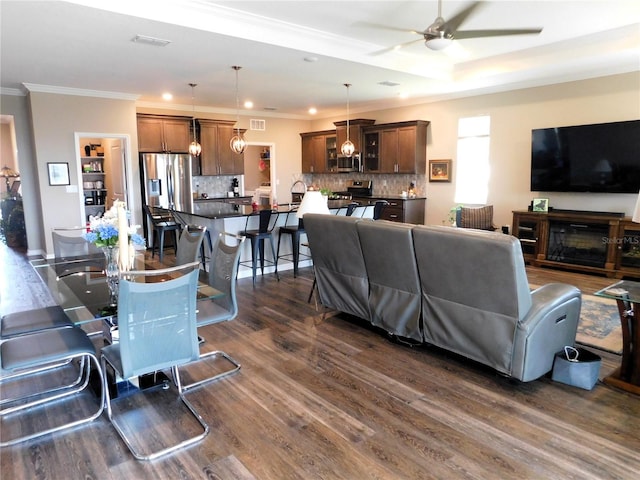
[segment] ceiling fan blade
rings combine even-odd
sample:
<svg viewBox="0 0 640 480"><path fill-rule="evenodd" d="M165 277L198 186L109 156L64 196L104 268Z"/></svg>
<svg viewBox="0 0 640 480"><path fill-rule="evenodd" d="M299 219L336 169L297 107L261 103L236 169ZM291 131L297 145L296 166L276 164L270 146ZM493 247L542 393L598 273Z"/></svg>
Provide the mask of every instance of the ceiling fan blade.
<svg viewBox="0 0 640 480"><path fill-rule="evenodd" d="M370 56L376 56L380 55L396 50L400 49L417 42L424 41L424 39L423 38L419 38L411 41L405 42L401 44L396 45L384 49L369 53Z"/></svg>
<svg viewBox="0 0 640 480"><path fill-rule="evenodd" d="M361 21L352 22L352 26L359 27L366 27L371 28L380 29L405 33L414 33L422 35L423 31L419 29L415 29L396 27L393 26L380 24Z"/></svg>
<svg viewBox="0 0 640 480"><path fill-rule="evenodd" d="M475 2L466 8L459 12L444 23L443 28L446 31L451 32L455 32L457 29L467 18L476 8L480 6L482 2Z"/></svg>
<svg viewBox="0 0 640 480"><path fill-rule="evenodd" d="M542 32L542 28L537 28L535 29L498 29L476 30L458 31L454 33L454 38L459 40L464 39L478 38L500 36L520 35L527 34L538 34Z"/></svg>

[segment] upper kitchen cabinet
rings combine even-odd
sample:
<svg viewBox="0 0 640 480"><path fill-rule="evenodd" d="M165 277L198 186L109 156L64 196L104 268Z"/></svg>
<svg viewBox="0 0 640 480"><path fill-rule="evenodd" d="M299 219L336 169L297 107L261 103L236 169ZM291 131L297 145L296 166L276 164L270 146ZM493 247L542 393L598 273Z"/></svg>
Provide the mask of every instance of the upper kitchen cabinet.
<svg viewBox="0 0 640 480"><path fill-rule="evenodd" d="M187 117L174 117L170 116L138 114L137 119L138 145L138 151L142 153L156 153L160 152L175 153L187 153L190 142L190 128L191 120Z"/></svg>
<svg viewBox="0 0 640 480"><path fill-rule="evenodd" d="M365 119L355 119L349 121L349 139L354 145L355 149L355 153L362 153L363 137L363 127L374 125L375 120ZM336 129L337 151L340 152L340 147L347 139L347 121L341 121L339 122L334 122Z"/></svg>
<svg viewBox="0 0 640 480"><path fill-rule="evenodd" d="M301 133L302 145L302 173L324 173L328 171L327 163L337 158L336 141L336 133L333 129L324 131Z"/></svg>
<svg viewBox="0 0 640 480"><path fill-rule="evenodd" d="M364 149L362 158L364 171L370 173L381 173L426 174L426 149L428 121L419 120L378 125L363 128Z"/></svg>
<svg viewBox="0 0 640 480"><path fill-rule="evenodd" d="M233 152L230 147L230 141L237 131L233 128L236 122L230 121L198 119L198 123L200 128L200 143L202 147L202 151L200 157L201 171L201 175L205 176L226 175L240 175L244 174L244 154L239 155ZM245 130L242 129L239 131L244 134Z"/></svg>

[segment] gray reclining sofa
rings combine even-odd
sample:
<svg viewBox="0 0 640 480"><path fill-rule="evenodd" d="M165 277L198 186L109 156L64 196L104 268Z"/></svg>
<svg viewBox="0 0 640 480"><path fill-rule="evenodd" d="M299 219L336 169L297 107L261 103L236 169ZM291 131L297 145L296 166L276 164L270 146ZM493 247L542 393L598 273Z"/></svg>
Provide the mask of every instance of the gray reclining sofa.
<svg viewBox="0 0 640 480"><path fill-rule="evenodd" d="M551 370L555 353L574 343L581 306L581 292L574 286L555 283L545 285L532 292L529 286L520 245L516 238L502 233L434 226L420 226L329 215L306 214L304 221L312 255L320 300L327 307L360 317L394 335L434 345L489 366L501 373L524 382L537 379Z"/></svg>

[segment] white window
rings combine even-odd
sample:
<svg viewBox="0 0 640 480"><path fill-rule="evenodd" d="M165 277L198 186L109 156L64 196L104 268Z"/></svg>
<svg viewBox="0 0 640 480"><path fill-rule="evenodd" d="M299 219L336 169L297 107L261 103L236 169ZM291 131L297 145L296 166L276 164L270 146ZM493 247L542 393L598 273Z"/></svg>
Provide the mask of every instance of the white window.
<svg viewBox="0 0 640 480"><path fill-rule="evenodd" d="M489 153L490 137L490 116L463 117L459 119L458 128L456 184L454 201L459 204L485 204L488 196L488 184L490 173Z"/></svg>

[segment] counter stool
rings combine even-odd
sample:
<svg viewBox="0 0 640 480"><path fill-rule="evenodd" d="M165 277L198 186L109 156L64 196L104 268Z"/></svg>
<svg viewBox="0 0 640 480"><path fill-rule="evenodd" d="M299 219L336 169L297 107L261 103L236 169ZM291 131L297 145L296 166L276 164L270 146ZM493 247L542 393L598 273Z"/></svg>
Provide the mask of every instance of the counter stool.
<svg viewBox="0 0 640 480"><path fill-rule="evenodd" d="M293 262L294 268L294 278L298 275L298 268L299 258L301 255L306 258L310 258L310 255L300 253L300 240L301 234L305 233L303 221L300 218L297 225L287 225L280 227L279 232L277 251L277 258L276 263L280 258L289 259ZM292 253L284 254L280 255L280 246L283 235L287 235L291 238Z"/></svg>
<svg viewBox="0 0 640 480"><path fill-rule="evenodd" d="M258 252L260 255L260 266L262 275L264 275L264 268L265 262L269 265L275 266L275 273L278 280L279 280L277 269L277 257L272 233L277 221L279 214L268 209L259 211L259 224L258 229L248 230L249 222L253 215L248 216L244 231L240 233L247 238L251 244L252 259L251 262L239 262L240 265L248 267L248 263L251 263L253 282L255 287ZM265 260L264 249L264 245L265 239L269 241L273 260Z"/></svg>
<svg viewBox="0 0 640 480"><path fill-rule="evenodd" d="M177 254L178 237L182 226L174 219L172 214L168 210L160 209L154 209L154 211L147 205L143 205L143 208L154 230L154 237L152 247L152 259L154 256L156 248L158 248L159 258L160 262L163 262L165 233L170 232L174 232L174 250Z"/></svg>

